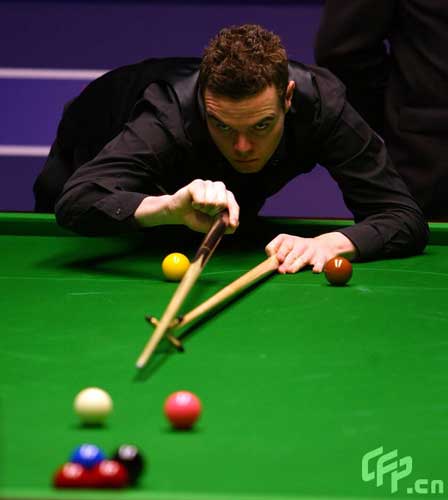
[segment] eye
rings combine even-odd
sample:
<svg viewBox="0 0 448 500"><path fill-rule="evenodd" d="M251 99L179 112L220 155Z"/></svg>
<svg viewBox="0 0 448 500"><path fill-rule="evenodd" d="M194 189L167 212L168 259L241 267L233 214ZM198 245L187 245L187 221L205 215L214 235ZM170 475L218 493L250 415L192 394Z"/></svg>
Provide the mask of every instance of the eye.
<svg viewBox="0 0 448 500"><path fill-rule="evenodd" d="M257 131L261 131L265 130L269 127L271 122L261 122L254 125L254 129Z"/></svg>
<svg viewBox="0 0 448 500"><path fill-rule="evenodd" d="M224 132L228 132L231 128L230 126L225 124L221 122L215 122L215 126L220 130Z"/></svg>

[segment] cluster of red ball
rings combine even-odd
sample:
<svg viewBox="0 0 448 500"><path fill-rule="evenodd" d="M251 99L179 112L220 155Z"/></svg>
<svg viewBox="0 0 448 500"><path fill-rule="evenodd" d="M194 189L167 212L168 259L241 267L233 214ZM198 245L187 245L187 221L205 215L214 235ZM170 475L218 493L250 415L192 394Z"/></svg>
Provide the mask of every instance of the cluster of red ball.
<svg viewBox="0 0 448 500"><path fill-rule="evenodd" d="M77 447L72 453L68 462L58 468L53 477L53 483L56 488L109 488L113 489L122 488L135 484L142 473L143 467L143 458L137 448L132 445L121 445L109 460L100 448L92 444L84 444Z"/></svg>
<svg viewBox="0 0 448 500"><path fill-rule="evenodd" d="M54 479L54 486L60 488L121 488L126 487L129 483L127 471L121 463L111 460L104 460L91 469L88 469L80 464L69 462L63 465L56 473Z"/></svg>

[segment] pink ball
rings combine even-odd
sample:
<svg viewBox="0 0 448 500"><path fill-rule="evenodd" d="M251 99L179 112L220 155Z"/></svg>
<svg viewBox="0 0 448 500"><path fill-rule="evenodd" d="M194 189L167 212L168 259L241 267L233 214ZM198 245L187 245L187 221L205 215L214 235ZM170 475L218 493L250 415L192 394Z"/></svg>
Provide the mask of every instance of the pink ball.
<svg viewBox="0 0 448 500"><path fill-rule="evenodd" d="M166 400L164 406L164 413L175 429L188 429L192 427L201 414L202 408L201 402L196 395L188 391L177 391L169 396Z"/></svg>

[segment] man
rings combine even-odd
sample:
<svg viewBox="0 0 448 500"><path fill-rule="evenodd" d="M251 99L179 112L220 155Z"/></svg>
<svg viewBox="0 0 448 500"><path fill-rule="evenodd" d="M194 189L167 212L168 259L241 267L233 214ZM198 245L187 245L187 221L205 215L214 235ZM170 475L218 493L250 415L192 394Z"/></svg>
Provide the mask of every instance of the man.
<svg viewBox="0 0 448 500"><path fill-rule="evenodd" d="M434 219L448 217L448 169L446 160L448 153L448 95L446 88L448 77L448 63L446 57L446 48L448 44L448 2L444 0L360 0L353 2L341 2L337 0L326 0L315 48L317 64L327 67L343 81L347 88L348 100L368 123L383 137L394 164L427 217Z"/></svg>
<svg viewBox="0 0 448 500"><path fill-rule="evenodd" d="M223 29L211 42L201 59L174 59L149 61L113 72L96 81L66 109L46 167L35 185L37 208L44 207L42 200L53 200L62 188L62 181L52 175L70 176L55 206L57 220L64 226L86 235L116 234L164 224L182 224L196 231L207 231L214 216L223 209L229 209L231 232L235 231L241 218L243 224L252 220L267 198L298 174L310 171L317 162L327 167L342 189L348 207L353 211L357 225L309 239L294 235L279 235L265 247L269 255L276 254L280 261L279 272L292 274L308 264L319 273L330 258L342 254L350 258L367 259L407 255L422 252L427 240L427 226L418 207L388 159L383 143L345 101L343 86L327 71L288 61L279 37L256 24Z"/></svg>

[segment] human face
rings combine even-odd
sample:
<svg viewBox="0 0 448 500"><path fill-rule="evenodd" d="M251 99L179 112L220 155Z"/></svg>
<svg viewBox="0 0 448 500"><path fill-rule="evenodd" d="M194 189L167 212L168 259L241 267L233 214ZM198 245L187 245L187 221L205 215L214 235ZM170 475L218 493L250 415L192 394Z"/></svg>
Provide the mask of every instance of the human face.
<svg viewBox="0 0 448 500"><path fill-rule="evenodd" d="M277 148L283 133L285 115L290 107L295 82L290 82L287 89L284 107L281 106L276 88L272 85L267 87L256 95L238 100L215 94L205 88L204 99L206 113L207 127L214 142L220 151L236 171L243 173L255 173L261 171Z"/></svg>

